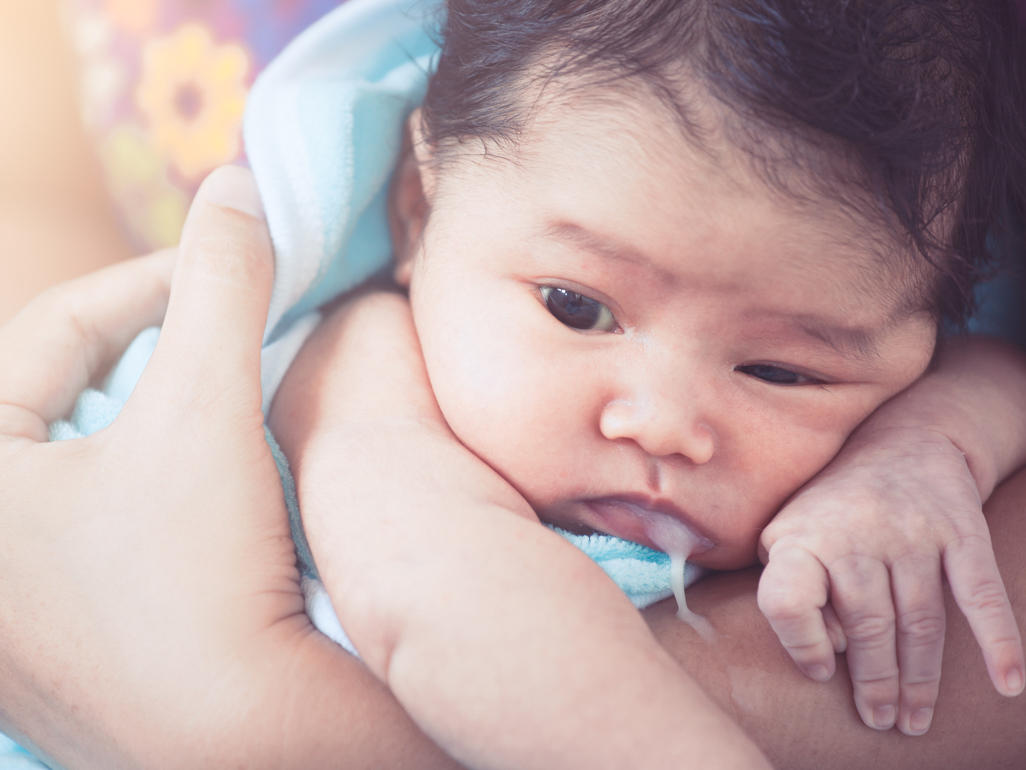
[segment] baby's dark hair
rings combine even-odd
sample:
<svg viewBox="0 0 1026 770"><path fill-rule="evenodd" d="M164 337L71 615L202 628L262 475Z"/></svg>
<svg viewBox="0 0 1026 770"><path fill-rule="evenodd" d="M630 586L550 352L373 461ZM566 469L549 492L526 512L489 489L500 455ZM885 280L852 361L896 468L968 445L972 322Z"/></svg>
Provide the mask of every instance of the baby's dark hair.
<svg viewBox="0 0 1026 770"><path fill-rule="evenodd" d="M561 89L601 85L608 89L641 82L677 115L686 134L701 143L685 82L690 75L726 109L725 132L769 183L798 198L832 197L906 242L935 270L914 270L918 280L930 275L919 294L937 318L961 324L972 310L972 288L990 265L988 243L1001 238L1026 212L1026 55L1018 49L1024 33L1012 0L501 0L449 0L441 56L424 104L424 134L442 158L471 139L515 147L537 102L535 86L553 82Z"/></svg>

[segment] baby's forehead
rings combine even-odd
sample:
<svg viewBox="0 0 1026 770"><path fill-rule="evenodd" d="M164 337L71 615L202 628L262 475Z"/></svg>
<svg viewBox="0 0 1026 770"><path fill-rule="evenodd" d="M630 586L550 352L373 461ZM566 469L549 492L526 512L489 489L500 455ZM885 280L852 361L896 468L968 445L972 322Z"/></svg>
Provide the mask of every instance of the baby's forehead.
<svg viewBox="0 0 1026 770"><path fill-rule="evenodd" d="M842 231L856 226L881 257L894 252L896 214L880 196L873 180L867 178L857 153L842 141L799 125L777 126L758 122L720 99L693 67L681 66L670 94L657 83L637 74L596 82L581 75L540 80L536 93L527 88L525 119L512 149L514 157L530 160L532 149L551 135L565 136L569 125L580 143L608 152L619 152L624 138L628 138L655 163L673 167L678 159L687 162L687 170L699 165L725 187L756 189L812 213L839 207L845 214L830 224ZM690 180L686 173L680 180L686 185Z"/></svg>
<svg viewBox="0 0 1026 770"><path fill-rule="evenodd" d="M644 246L649 253L671 253L682 238L681 226L693 235L696 223L706 229L708 259L715 259L720 237L729 239L749 229L750 265L768 280L796 272L822 281L799 281L787 291L815 295L820 284L837 293L838 267L842 267L844 290L856 306L896 318L929 308L932 289L931 271L900 238L885 211L851 178L855 175L840 152L830 158L828 147L766 136L761 146L754 143L731 111L697 86L688 91L690 108L685 113L671 108L638 79L622 78L600 89L590 82L548 83L534 102L515 143L489 148L486 141L471 144L484 150L471 154L471 163L510 176L503 193L533 196L541 207L555 201L556 209L583 210L582 221L601 222L621 240Z"/></svg>
<svg viewBox="0 0 1026 770"><path fill-rule="evenodd" d="M605 89L585 88L537 102L534 114L519 138L516 155L527 173L549 173L555 156L561 175L570 176L592 163L594 155L641 157L649 167L668 173L683 201L697 207L708 205L710 194L727 194L741 204L763 202L803 224L794 234L781 233L782 240L792 236L798 255L804 239L810 235L863 267L869 286L881 272L901 277L892 292L895 306L919 306L931 271L902 232L892 211L882 204L842 148L823 139L806 141L801 135L777 136L744 127L735 114L699 86L692 89L689 109L673 110L640 83L633 87L627 78Z"/></svg>

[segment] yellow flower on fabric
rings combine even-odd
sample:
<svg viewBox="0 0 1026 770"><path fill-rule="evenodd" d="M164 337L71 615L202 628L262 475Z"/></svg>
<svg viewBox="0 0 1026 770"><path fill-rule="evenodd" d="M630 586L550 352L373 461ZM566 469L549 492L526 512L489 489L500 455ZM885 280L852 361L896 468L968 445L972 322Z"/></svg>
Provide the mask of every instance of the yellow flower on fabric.
<svg viewBox="0 0 1026 770"><path fill-rule="evenodd" d="M136 92L136 103L145 119L154 144L184 178L191 180L199 178L217 166L235 159L239 152L241 141L241 124L245 101L250 64L246 53L240 45L216 43L207 27L197 23L190 23L182 26L169 36L151 42L144 51L140 82Z"/></svg>

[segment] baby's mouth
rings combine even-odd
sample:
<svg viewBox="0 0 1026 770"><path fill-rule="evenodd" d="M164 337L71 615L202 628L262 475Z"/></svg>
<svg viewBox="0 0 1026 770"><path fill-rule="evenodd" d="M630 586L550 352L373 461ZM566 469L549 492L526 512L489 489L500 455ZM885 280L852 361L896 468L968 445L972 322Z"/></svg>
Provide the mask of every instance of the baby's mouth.
<svg viewBox="0 0 1026 770"><path fill-rule="evenodd" d="M632 496L628 497L607 497L584 500L584 505L590 512L597 529L619 537L641 543L665 552L670 555L670 584L678 605L678 617L689 624L707 641L714 641L715 633L708 620L689 609L685 597L685 568L688 558L713 548L714 542L695 528L688 519L687 514L671 503Z"/></svg>
<svg viewBox="0 0 1026 770"><path fill-rule="evenodd" d="M629 495L586 499L582 501L585 512L582 523L596 530L686 558L709 550L716 544L691 522L687 514L672 503Z"/></svg>

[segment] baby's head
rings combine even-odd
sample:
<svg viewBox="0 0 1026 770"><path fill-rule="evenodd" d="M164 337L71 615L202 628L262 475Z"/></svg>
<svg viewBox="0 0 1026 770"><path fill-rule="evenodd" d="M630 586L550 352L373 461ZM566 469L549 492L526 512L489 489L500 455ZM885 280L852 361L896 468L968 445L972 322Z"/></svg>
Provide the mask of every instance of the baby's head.
<svg viewBox="0 0 1026 770"><path fill-rule="evenodd" d="M998 5L975 2L633 0L451 2L442 57L422 111L412 117L413 152L396 177L394 203L399 280L409 283L414 316L435 396L455 435L520 490L544 519L575 530L596 529L636 540L668 547L665 517L684 523L704 541L694 560L718 568L749 563L760 529L789 495L831 459L851 431L878 405L919 378L931 359L939 320L964 318L972 284L983 261L985 235L1010 186L999 156L1007 107L989 81L1010 55L1001 45L1010 33Z"/></svg>

